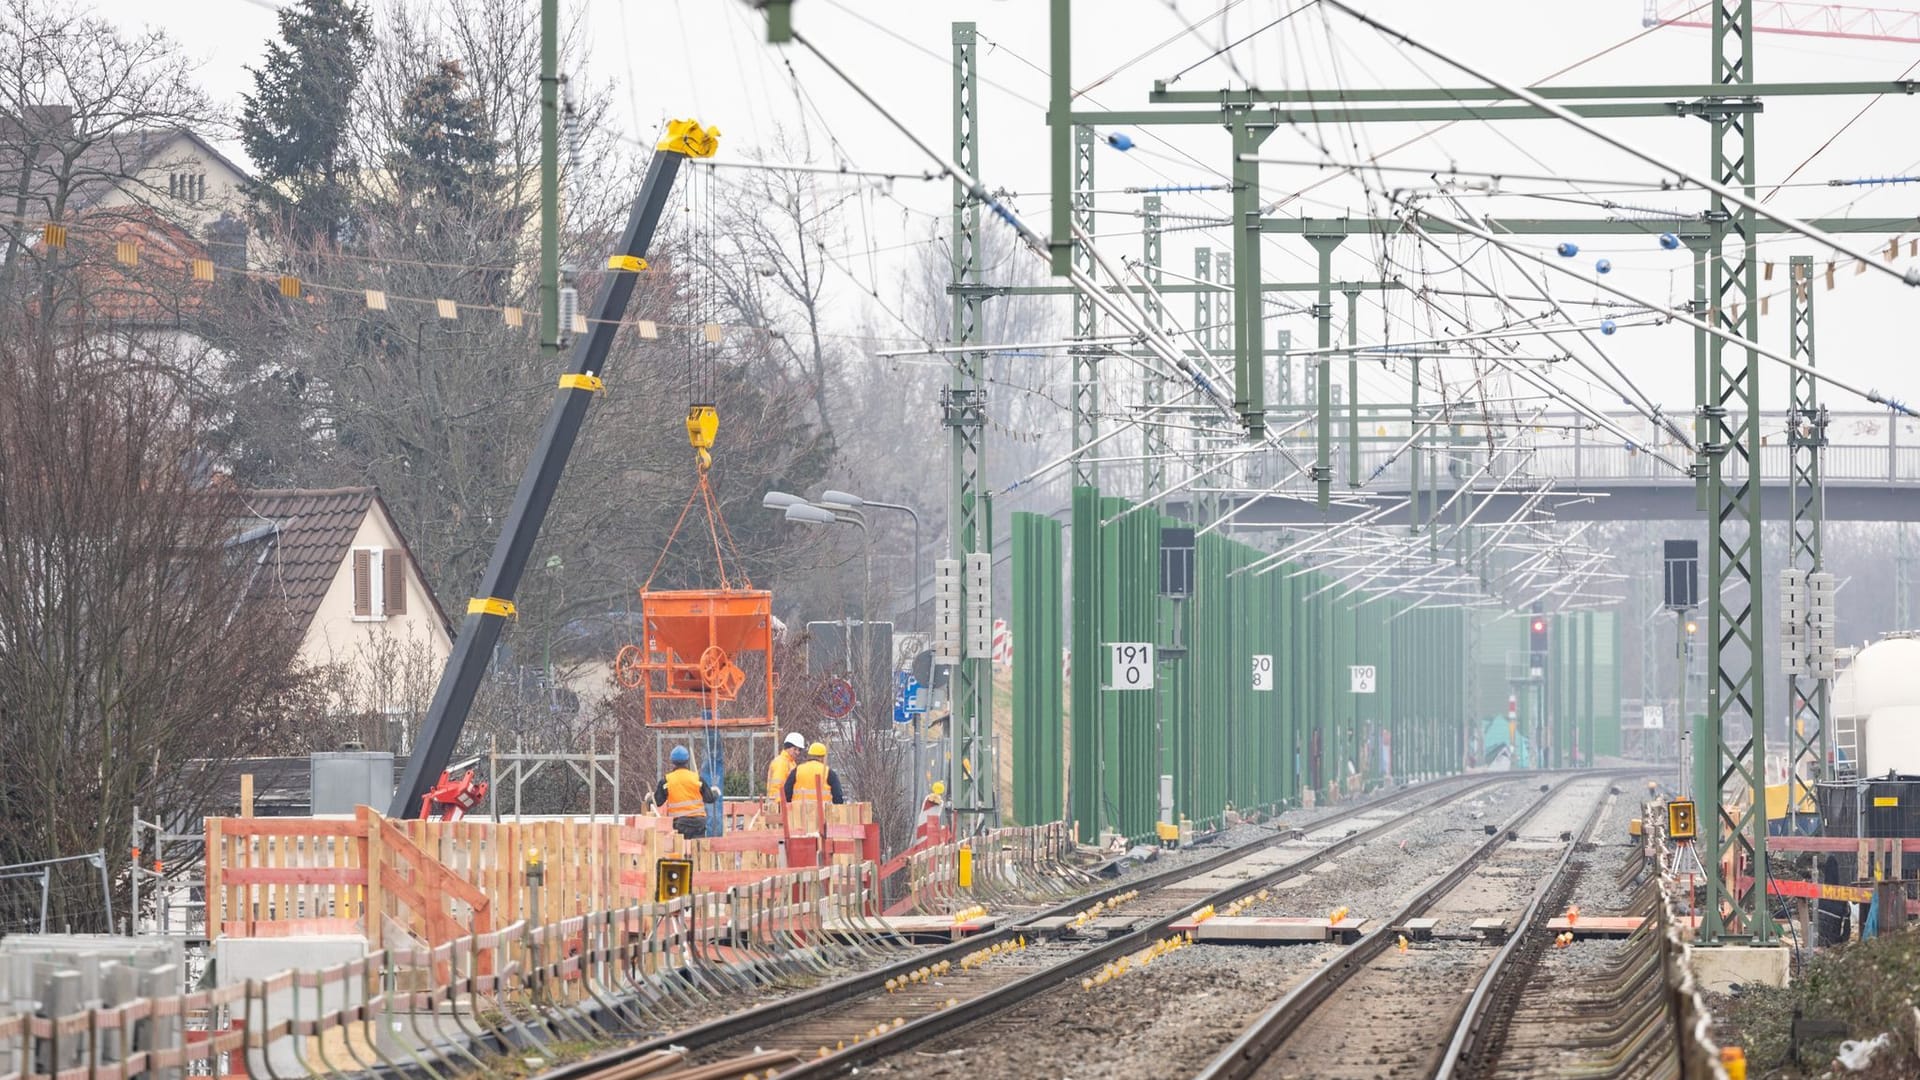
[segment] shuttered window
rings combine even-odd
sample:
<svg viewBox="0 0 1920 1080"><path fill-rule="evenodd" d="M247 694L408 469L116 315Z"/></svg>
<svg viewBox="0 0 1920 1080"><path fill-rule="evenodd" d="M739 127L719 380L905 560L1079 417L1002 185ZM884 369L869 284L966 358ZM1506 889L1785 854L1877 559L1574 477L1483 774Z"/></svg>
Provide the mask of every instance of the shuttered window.
<svg viewBox="0 0 1920 1080"><path fill-rule="evenodd" d="M382 579L384 606L384 614L389 616L406 614L406 559L404 553L398 549L387 549L383 552L382 565Z"/></svg>
<svg viewBox="0 0 1920 1080"><path fill-rule="evenodd" d="M352 550L353 590L353 615L356 619L379 620L406 613L406 556L400 548L357 548Z"/></svg>
<svg viewBox="0 0 1920 1080"><path fill-rule="evenodd" d="M353 583L353 614L357 617L372 617L374 613L372 605L373 599L373 573L375 553L373 549L355 549L352 553Z"/></svg>

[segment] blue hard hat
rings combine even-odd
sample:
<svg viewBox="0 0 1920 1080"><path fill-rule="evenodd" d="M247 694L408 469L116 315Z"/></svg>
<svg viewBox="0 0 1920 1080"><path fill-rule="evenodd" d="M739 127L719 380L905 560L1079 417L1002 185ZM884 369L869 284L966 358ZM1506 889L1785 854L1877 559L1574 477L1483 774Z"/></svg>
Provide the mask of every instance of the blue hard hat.
<svg viewBox="0 0 1920 1080"><path fill-rule="evenodd" d="M676 764L684 764L690 761L690 752L687 747L683 746L675 746L670 753L670 761Z"/></svg>

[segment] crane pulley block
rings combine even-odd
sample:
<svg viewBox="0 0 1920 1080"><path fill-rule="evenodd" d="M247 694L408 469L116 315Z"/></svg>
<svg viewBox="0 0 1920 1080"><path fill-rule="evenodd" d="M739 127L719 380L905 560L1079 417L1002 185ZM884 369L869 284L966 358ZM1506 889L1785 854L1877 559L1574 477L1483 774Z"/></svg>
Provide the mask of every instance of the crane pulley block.
<svg viewBox="0 0 1920 1080"><path fill-rule="evenodd" d="M685 420L690 445L696 449L711 449L717 434L718 418L716 409L711 405L692 405Z"/></svg>
<svg viewBox="0 0 1920 1080"><path fill-rule="evenodd" d="M665 136L657 146L658 150L677 152L691 158L711 158L717 151L720 134L718 127L705 128L694 120L669 120Z"/></svg>

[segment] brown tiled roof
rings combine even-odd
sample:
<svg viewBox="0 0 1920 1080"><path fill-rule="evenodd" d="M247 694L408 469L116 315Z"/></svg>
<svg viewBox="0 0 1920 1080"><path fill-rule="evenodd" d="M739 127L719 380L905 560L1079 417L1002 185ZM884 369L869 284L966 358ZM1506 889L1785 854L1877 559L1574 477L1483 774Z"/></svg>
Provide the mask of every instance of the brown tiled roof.
<svg viewBox="0 0 1920 1080"><path fill-rule="evenodd" d="M374 487L358 487L314 490L258 490L241 492L241 502L252 517L235 524L237 536L274 525L245 546L253 559L254 542L272 545L253 578L249 599L284 609L292 623L303 630L310 624L332 582L336 578L363 519L378 495Z"/></svg>
<svg viewBox="0 0 1920 1080"><path fill-rule="evenodd" d="M85 285L89 317L136 325L169 324L198 312L204 307L208 287L192 279L192 261L211 258L208 249L182 229L146 209L136 207L124 210L97 212L83 216L86 232L71 241ZM138 265L130 268L116 261L113 253L118 242L131 242L139 248Z"/></svg>
<svg viewBox="0 0 1920 1080"><path fill-rule="evenodd" d="M249 586L248 599L284 610L297 629L307 629L346 558L358 529L371 508L377 504L413 567L413 577L423 586L441 626L451 634L454 628L420 571L397 521L374 487L345 487L330 489L270 489L241 491L240 500L248 515L236 523L230 546L241 548L250 559L260 559L259 543L272 545Z"/></svg>

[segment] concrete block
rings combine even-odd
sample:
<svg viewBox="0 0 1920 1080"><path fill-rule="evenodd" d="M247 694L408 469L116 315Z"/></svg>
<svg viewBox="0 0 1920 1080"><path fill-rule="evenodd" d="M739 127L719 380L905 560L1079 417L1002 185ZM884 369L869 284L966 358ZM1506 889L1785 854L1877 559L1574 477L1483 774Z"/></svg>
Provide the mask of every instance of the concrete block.
<svg viewBox="0 0 1920 1080"><path fill-rule="evenodd" d="M1725 994L1733 984L1785 987L1790 978L1790 951L1782 947L1760 947L1741 945L1702 947L1697 945L1687 950L1687 960L1696 981L1703 990Z"/></svg>
<svg viewBox="0 0 1920 1080"><path fill-rule="evenodd" d="M1509 932L1506 918L1483 918L1474 920L1470 928L1472 932L1481 936L1491 943L1497 944L1502 943L1507 939Z"/></svg>
<svg viewBox="0 0 1920 1080"><path fill-rule="evenodd" d="M1431 918L1415 918L1407 920L1404 929L1411 940L1423 942L1431 939L1439 920Z"/></svg>
<svg viewBox="0 0 1920 1080"><path fill-rule="evenodd" d="M1241 917L1219 916L1200 923L1195 930L1196 941L1215 943L1319 943L1329 939L1326 919L1287 917Z"/></svg>
<svg viewBox="0 0 1920 1080"><path fill-rule="evenodd" d="M215 981L222 987L265 978L293 969L311 970L336 966L368 955L367 939L359 935L313 935L278 938L217 938L213 943ZM268 995L262 1024L271 1024L296 1015L312 1018L321 1008L310 992L291 989ZM276 1039L266 1047L267 1062L274 1076L303 1075L292 1036ZM361 1003L360 986L349 983L346 991L336 985L326 989L326 1009L336 1009ZM304 995L296 1004L295 993Z"/></svg>
<svg viewBox="0 0 1920 1080"><path fill-rule="evenodd" d="M136 938L114 935L19 934L0 939L0 999L11 1012L32 1013L38 1006L44 979L55 970L70 970L79 973L81 1002L86 1006L105 1002L101 973L105 965L118 964L141 972L170 965L177 971L184 969L184 944L180 939L160 937ZM185 992L183 985L172 992Z"/></svg>

